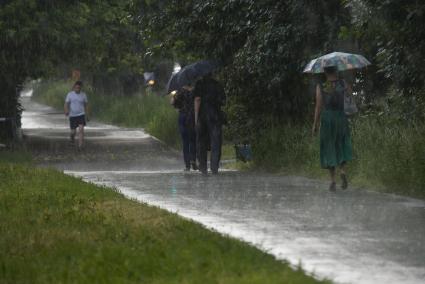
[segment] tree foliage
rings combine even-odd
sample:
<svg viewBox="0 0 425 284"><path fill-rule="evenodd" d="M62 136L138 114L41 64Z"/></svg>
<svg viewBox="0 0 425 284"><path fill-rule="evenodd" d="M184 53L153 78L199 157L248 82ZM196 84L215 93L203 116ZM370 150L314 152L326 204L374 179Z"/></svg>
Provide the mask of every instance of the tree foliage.
<svg viewBox="0 0 425 284"><path fill-rule="evenodd" d="M380 72L393 84L407 95L413 95L419 91L425 89L425 66L424 62L425 46L425 3L421 1L409 0L405 1L397 0L377 1L371 0L355 1L360 2L363 13L354 18L354 30L357 31L358 39L363 47L364 46L376 60Z"/></svg>
<svg viewBox="0 0 425 284"><path fill-rule="evenodd" d="M234 127L235 132L245 132L240 136L249 136L244 129L255 124L262 125L266 119L301 119L309 105L308 86L302 73L303 66L316 55L336 49L339 43L338 39L339 27L350 23L348 9L339 1L334 0L321 3L317 1L273 1L269 0L257 1L234 0L230 1L184 1L174 0L169 2L160 14L151 19L149 28L155 31L156 38L163 50L172 51L171 55L177 60L212 58L220 60L225 68L221 74L232 103L230 107L230 127Z"/></svg>
<svg viewBox="0 0 425 284"><path fill-rule="evenodd" d="M417 98L425 89L425 66L423 58L425 51L424 19L425 3L413 0L388 0L384 1L364 0L332 0L326 1L304 0L210 0L206 1L196 0L109 0L105 1L23 0L9 1L0 1L0 84L2 88L0 116L15 116L19 111L15 89L28 77L36 78L60 73L67 73L72 68L78 67L100 92L120 94L132 92L138 85L143 70L170 69L170 62L177 61L184 65L200 59L216 59L222 62L221 77L229 96L229 114L234 133L239 133L240 139L250 136L248 129L260 129L265 122L274 121L302 120L308 112L312 101L312 80L301 73L303 66L314 57L337 50L364 54L373 64L365 78L372 82L366 101L371 102L374 98L385 96L393 87L399 91L402 103L407 98ZM158 61L168 60L158 68Z"/></svg>
<svg viewBox="0 0 425 284"><path fill-rule="evenodd" d="M69 74L74 67L84 70L83 74L89 74L92 80L98 74L111 74L115 76L141 73L139 30L137 23L133 21L131 1L110 0L106 1L24 0L0 1L0 85L1 89L0 106L0 117L12 117L19 121L20 108L18 102L19 88L27 78L36 78L57 76L59 71Z"/></svg>
<svg viewBox="0 0 425 284"><path fill-rule="evenodd" d="M151 54L159 54L172 57L176 60L185 62L205 58L219 59L223 64L222 80L225 84L230 100L229 113L231 122L230 126L243 137L250 137L248 129L260 129L270 121L301 120L305 117L313 100L311 95L312 80L301 73L303 66L312 58L333 51L355 52L366 55L373 63L366 74L360 74L356 88L363 97L363 102L373 104L375 99L389 94L393 87L400 91L400 97L394 102L398 105L407 103L407 108L411 107L412 101L408 96L419 98L424 89L424 30L424 5L419 1L390 0L386 1L363 0L301 1L277 1L273 0L247 1L238 0L222 1L172 0L174 1L152 1L152 7L160 8L161 13L153 13L146 23L149 30L150 41L156 44L151 46Z"/></svg>

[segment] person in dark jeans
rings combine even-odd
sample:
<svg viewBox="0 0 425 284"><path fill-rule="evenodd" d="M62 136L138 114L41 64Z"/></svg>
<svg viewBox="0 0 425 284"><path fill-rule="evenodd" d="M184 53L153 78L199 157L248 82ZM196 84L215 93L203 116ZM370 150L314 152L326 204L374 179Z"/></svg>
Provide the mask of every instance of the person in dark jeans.
<svg viewBox="0 0 425 284"><path fill-rule="evenodd" d="M197 134L197 143L199 167L200 171L204 174L207 174L207 157L208 147L211 151L210 158L210 167L212 174L217 174L221 157L222 137L222 126L224 121L223 114L221 107L225 105L226 100L224 90L220 83L213 79L212 74L208 74L196 83L194 91L195 103L194 109L195 111L195 122Z"/></svg>
<svg viewBox="0 0 425 284"><path fill-rule="evenodd" d="M172 105L179 110L178 123L179 130L181 137L182 141L183 155L185 166L185 171L189 171L192 166L193 171L198 169L196 162L196 137L194 115L194 100L192 91L193 87L188 86L184 86L179 92L172 96L171 101Z"/></svg>

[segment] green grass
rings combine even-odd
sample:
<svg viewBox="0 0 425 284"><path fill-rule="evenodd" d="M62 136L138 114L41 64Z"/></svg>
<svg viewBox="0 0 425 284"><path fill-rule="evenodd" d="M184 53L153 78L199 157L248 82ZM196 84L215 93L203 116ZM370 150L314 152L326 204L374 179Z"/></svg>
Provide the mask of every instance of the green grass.
<svg viewBox="0 0 425 284"><path fill-rule="evenodd" d="M418 197L425 198L425 125L413 123L389 123L382 119L366 117L357 119L353 125L353 136L354 148L356 155L356 160L353 164L352 170L359 183L366 184L374 181L379 187L380 183L387 191L395 192Z"/></svg>
<svg viewBox="0 0 425 284"><path fill-rule="evenodd" d="M221 159L224 160L228 160L235 159L236 156L235 153L234 145L228 144L223 144L222 148L222 152Z"/></svg>
<svg viewBox="0 0 425 284"><path fill-rule="evenodd" d="M171 146L179 148L181 144L177 121L178 113L169 103L169 98L156 95L154 94L141 96L102 96L95 93L89 85L82 90L87 93L90 107L90 113L93 118L106 123L127 127L145 128L148 133L156 137ZM41 102L54 107L60 110L63 109L64 102L66 95L71 89L72 83L67 81L50 81L35 84L34 94L34 98Z"/></svg>
<svg viewBox="0 0 425 284"><path fill-rule="evenodd" d="M375 117L358 117L351 122L354 160L348 164L348 170L350 181L355 185L388 192L392 192L425 199L425 128L423 124L392 123ZM261 138L253 146L255 161L250 168L265 168L271 171L310 176L315 178L328 179L328 172L320 168L319 147L319 137L311 137L311 125L288 125L277 125L260 136Z"/></svg>
<svg viewBox="0 0 425 284"><path fill-rule="evenodd" d="M287 264L242 242L212 232L195 223L183 219L174 214L127 199L112 189L99 187L62 174L53 170L39 169L23 165L1 163L0 168L0 249L0 283L215 283L319 283L306 275L302 271L290 269Z"/></svg>
<svg viewBox="0 0 425 284"><path fill-rule="evenodd" d="M84 91L88 94L92 117L103 122L126 127L140 127L144 128L152 135L171 146L180 149L181 145L181 141L177 121L178 113L169 103L169 97L162 97L152 94L148 96L114 97L116 96L99 96L88 86ZM61 110L63 106L65 98L71 87L72 83L65 81L49 81L40 83L34 85L34 96L36 100ZM224 144L222 150L222 160L235 159L234 145Z"/></svg>
<svg viewBox="0 0 425 284"><path fill-rule="evenodd" d="M28 152L22 149L13 150L0 149L0 165L8 163L9 164L31 164L32 160L31 154Z"/></svg>
<svg viewBox="0 0 425 284"><path fill-rule="evenodd" d="M416 197L425 198L425 135L425 125L390 120L371 115L366 117L357 117L352 122L352 134L355 160L348 165L350 182L357 186L362 186L371 189L393 192ZM299 125L270 123L271 127L258 134L258 141L252 141L254 162L245 164L239 162L229 166L241 169L249 169L264 170L300 175L304 175L316 178L328 179L328 172L320 168L319 159L319 143L318 138L311 138L311 124ZM97 96L89 91L94 115L104 121L124 126L145 127L148 132L172 146L179 147L180 140L177 128L177 114L174 109L170 107L166 98L155 96L133 97L105 97ZM34 94L48 104L62 108L65 93L70 87L70 83L62 82L40 84ZM224 145L222 151L222 160L235 158L233 145Z"/></svg>

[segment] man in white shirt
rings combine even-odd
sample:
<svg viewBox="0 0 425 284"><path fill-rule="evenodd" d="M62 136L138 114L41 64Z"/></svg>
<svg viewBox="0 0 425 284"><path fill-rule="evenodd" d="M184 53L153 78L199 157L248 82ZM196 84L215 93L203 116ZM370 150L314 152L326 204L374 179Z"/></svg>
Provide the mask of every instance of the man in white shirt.
<svg viewBox="0 0 425 284"><path fill-rule="evenodd" d="M88 102L86 94L83 92L81 90L83 83L80 81L76 81L73 87L73 91L69 92L66 97L64 107L65 115L69 117L70 124L71 134L70 133L71 142L74 143L76 132L77 127L78 129L78 149L81 149L83 145L84 135L84 127L86 124L86 115L88 115Z"/></svg>

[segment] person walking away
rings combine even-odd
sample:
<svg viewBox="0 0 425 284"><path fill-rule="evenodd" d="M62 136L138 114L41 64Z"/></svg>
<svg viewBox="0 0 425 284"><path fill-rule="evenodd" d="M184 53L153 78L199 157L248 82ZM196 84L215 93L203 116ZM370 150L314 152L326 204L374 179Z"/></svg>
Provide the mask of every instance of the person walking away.
<svg viewBox="0 0 425 284"><path fill-rule="evenodd" d="M341 188L345 190L348 186L346 167L346 163L352 160L352 148L351 137L348 120L344 110L344 92L352 93L351 87L343 80L338 78L336 66L325 67L325 73L326 79L324 83L321 83L316 86L316 102L314 119L312 131L315 136L319 127L319 119L320 121L320 157L321 167L329 170L331 182L329 189L331 191L336 191L336 167L340 168L340 175L342 182Z"/></svg>
<svg viewBox="0 0 425 284"><path fill-rule="evenodd" d="M179 110L178 123L179 131L181 136L182 142L183 157L185 165L185 171L190 171L191 166L194 171L198 169L196 162L196 134L195 130L194 107L194 99L192 89L193 91L193 86L184 86L181 90L171 97L171 104Z"/></svg>
<svg viewBox="0 0 425 284"><path fill-rule="evenodd" d="M213 79L211 73L206 75L195 84L194 95L195 99L194 103L195 115L195 122L197 133L197 143L199 167L200 170L204 175L207 174L207 152L210 145L211 150L210 159L210 167L212 174L217 174L221 157L223 117L221 107L225 105L226 100L224 90L220 83Z"/></svg>
<svg viewBox="0 0 425 284"><path fill-rule="evenodd" d="M86 124L86 115L88 115L88 104L87 95L81 91L83 84L81 81L77 81L73 86L73 90L67 94L65 101L64 108L65 114L69 119L71 132L70 135L71 143L75 142L76 129L78 128L78 149L81 150L83 146L84 138L84 128Z"/></svg>

